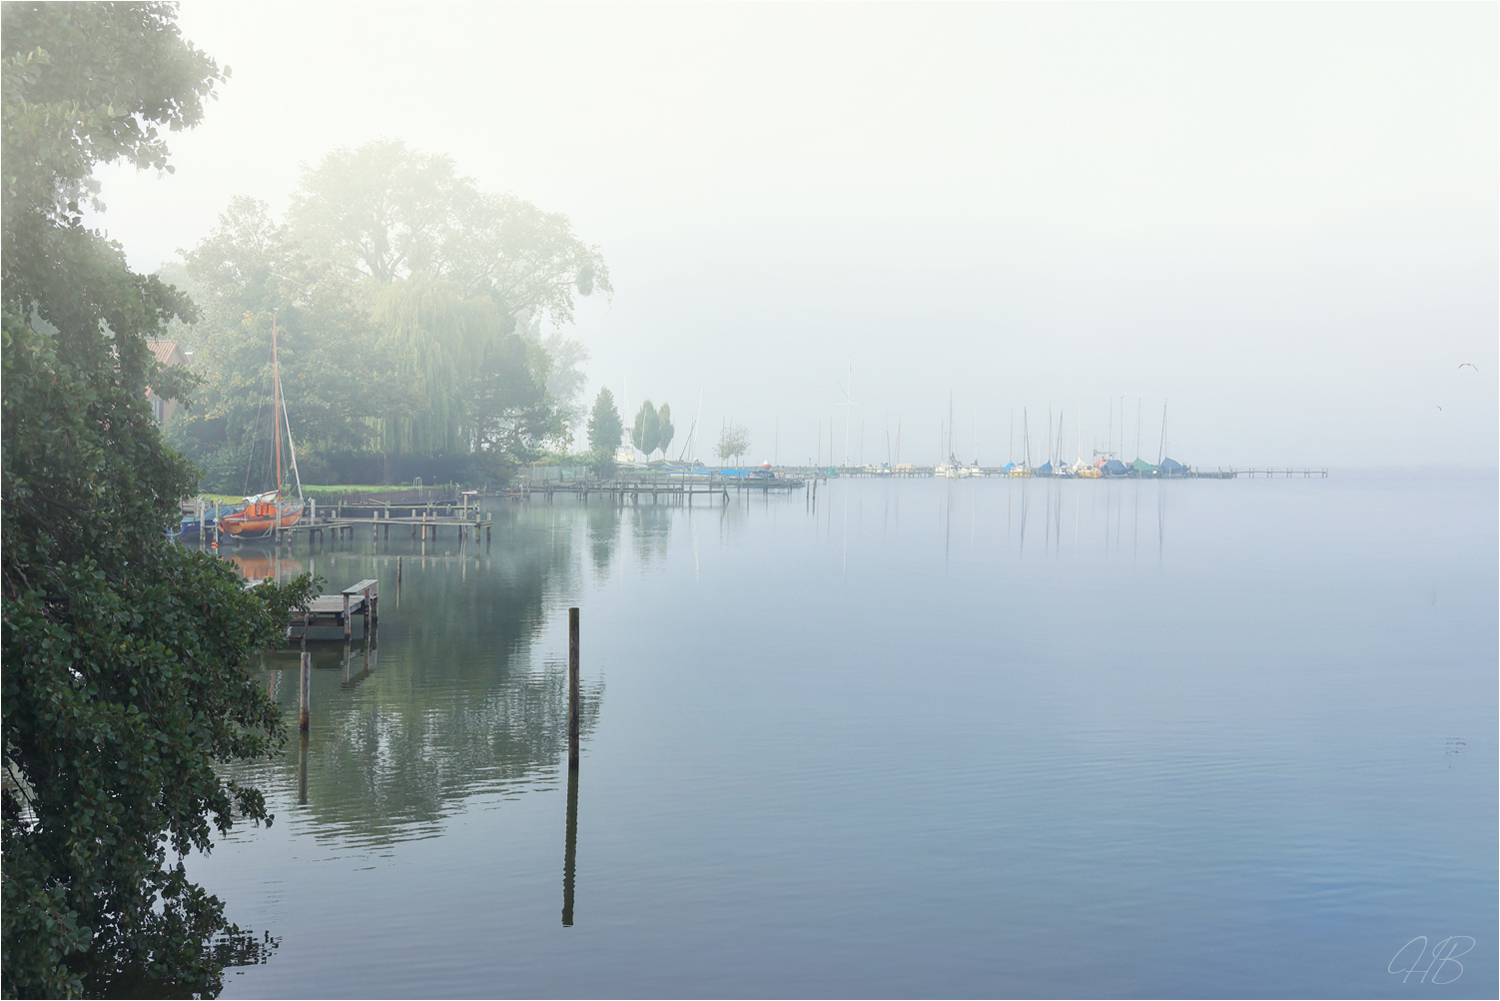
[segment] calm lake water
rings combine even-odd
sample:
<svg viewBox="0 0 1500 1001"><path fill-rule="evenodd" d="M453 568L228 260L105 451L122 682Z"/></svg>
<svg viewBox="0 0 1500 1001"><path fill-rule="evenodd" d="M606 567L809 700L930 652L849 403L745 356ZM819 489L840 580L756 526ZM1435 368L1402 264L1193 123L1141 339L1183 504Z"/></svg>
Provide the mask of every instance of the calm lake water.
<svg viewBox="0 0 1500 1001"><path fill-rule="evenodd" d="M190 867L241 925L278 943L264 963L227 974L225 997L615 996L1470 997L1497 993L1497 495L1495 475L1389 473L1221 482L831 481L810 498L751 496L693 507L489 501L496 523L490 545L361 539L297 553L290 566L323 574L331 591L373 575L383 590L377 645L326 643L315 649L310 739L298 746L296 652L268 657L266 675L294 735L283 758L240 773L265 787L277 820L270 829L240 828ZM573 925L562 924L566 827L567 606L581 606L585 726L577 793Z"/></svg>

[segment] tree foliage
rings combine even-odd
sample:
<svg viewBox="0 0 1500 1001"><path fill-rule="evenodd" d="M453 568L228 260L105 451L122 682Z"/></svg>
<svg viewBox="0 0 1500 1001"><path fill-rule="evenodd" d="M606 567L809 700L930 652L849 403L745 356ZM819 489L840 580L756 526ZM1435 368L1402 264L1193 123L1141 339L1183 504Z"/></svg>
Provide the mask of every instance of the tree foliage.
<svg viewBox="0 0 1500 1001"><path fill-rule="evenodd" d="M204 467L206 488L226 492L255 492L268 485L271 438L271 321L276 315L283 384L303 469L326 467L325 456L368 449L378 420L414 416L420 407L409 382L398 377L393 356L378 336L367 298L337 270L302 256L262 203L246 198L235 198L212 233L187 255L183 269L164 269L163 275L189 289L203 310L199 321L174 333L194 354L195 368L205 379L190 407L178 413L167 427L169 441Z"/></svg>
<svg viewBox="0 0 1500 1001"><path fill-rule="evenodd" d="M722 428L717 447L717 454L721 461L731 458L737 459L749 449L749 436L748 431L745 427L735 424L727 424Z"/></svg>
<svg viewBox="0 0 1500 1001"><path fill-rule="evenodd" d="M556 331L544 337L541 324L571 321L575 296L610 291L608 272L598 251L576 239L565 216L545 213L516 197L487 195L457 173L450 158L414 152L398 141L380 140L355 149L337 149L305 173L286 224L279 224L253 199L236 199L214 232L187 255L186 274L205 291L206 318L184 337L197 345L208 383L200 406L171 429L172 439L222 477L254 465L255 443L266 438L254 415L266 413L269 312L277 309L286 342L282 368L293 424L313 468L333 463L333 456L361 450L389 457L430 458L451 469L454 458L471 458L470 472L497 476L551 448L569 444L587 351Z"/></svg>
<svg viewBox="0 0 1500 1001"><path fill-rule="evenodd" d="M634 447L650 457L660 445L661 424L658 410L649 399L642 403L634 419L631 434L631 440Z"/></svg>
<svg viewBox="0 0 1500 1001"><path fill-rule="evenodd" d="M513 318L544 315L561 324L573 320L574 294L612 293L607 266L598 250L577 240L565 215L545 212L512 194L496 195L479 191L472 179L459 176L450 157L411 150L401 140L377 140L356 149L337 148L305 173L290 212L293 233L310 255L385 285L421 272L454 284L463 296L483 295L493 299Z"/></svg>
<svg viewBox="0 0 1500 1001"><path fill-rule="evenodd" d="M662 450L664 456L675 435L675 429L672 422L669 404L663 403L657 410L657 447Z"/></svg>
<svg viewBox="0 0 1500 1001"><path fill-rule="evenodd" d="M221 902L190 882L176 854L211 848L210 835L239 819L269 821L260 792L220 780L214 762L263 757L282 735L275 707L246 671L255 651L274 638L290 604L304 599L309 583L247 591L227 565L169 544L163 534L197 475L162 439L144 397L147 384L167 394L187 389L180 374L157 369L145 344L174 318L192 319L192 303L157 279L130 273L120 248L81 226L78 204L94 164L118 159L161 168L167 152L157 129L193 125L220 72L212 61L179 38L170 4L9 4L3 7L5 222L1 291L4 393L0 453L0 580L4 778L0 801L3 994L10 996L54 996L130 988L217 993L224 956L209 941L227 928Z"/></svg>
<svg viewBox="0 0 1500 1001"><path fill-rule="evenodd" d="M590 447L594 457L595 468L602 474L613 470L615 453L623 438L624 430L612 393L608 387L601 387L592 408L587 427Z"/></svg>

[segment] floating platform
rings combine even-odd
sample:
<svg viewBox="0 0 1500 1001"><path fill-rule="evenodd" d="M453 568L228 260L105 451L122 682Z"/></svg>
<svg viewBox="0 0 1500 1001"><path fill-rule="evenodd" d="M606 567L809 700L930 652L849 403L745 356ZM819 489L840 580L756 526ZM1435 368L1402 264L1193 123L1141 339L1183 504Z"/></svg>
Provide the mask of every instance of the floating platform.
<svg viewBox="0 0 1500 1001"><path fill-rule="evenodd" d="M368 636L372 627L378 625L378 579L364 579L336 594L325 594L313 598L306 609L292 609L287 636L305 638L312 628L329 627L341 629L343 639L349 639L352 634L352 621L357 615L363 619L364 634Z"/></svg>

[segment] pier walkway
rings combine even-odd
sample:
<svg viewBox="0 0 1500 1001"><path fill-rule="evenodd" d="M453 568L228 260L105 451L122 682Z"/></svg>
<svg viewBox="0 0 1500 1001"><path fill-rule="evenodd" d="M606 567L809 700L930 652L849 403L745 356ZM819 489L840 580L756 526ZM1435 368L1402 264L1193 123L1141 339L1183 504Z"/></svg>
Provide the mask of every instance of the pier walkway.
<svg viewBox="0 0 1500 1001"><path fill-rule="evenodd" d="M304 639L311 628L326 627L341 628L343 638L347 640L352 636L352 622L355 616L362 616L364 633L368 637L372 628L378 624L378 579L364 579L346 588L340 594L326 594L313 598L306 610L293 609L287 635Z"/></svg>

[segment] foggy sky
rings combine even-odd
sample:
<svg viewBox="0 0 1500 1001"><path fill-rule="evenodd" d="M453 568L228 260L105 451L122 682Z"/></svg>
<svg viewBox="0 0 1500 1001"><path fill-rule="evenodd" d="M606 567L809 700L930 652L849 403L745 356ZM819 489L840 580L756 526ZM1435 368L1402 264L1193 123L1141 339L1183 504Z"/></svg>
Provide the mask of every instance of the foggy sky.
<svg viewBox="0 0 1500 1001"><path fill-rule="evenodd" d="M576 233L606 254L616 293L584 302L569 333L590 348L589 384L672 404L679 448L702 398L704 460L726 417L751 429L751 460L807 461L834 421L837 462L845 456L842 382L853 364L852 459L882 461L900 423L903 461L934 462L952 394L959 457L1003 464L1025 407L1036 447L1045 441L1048 407L1065 408L1066 458L1074 457L1081 405L1084 454L1103 444L1110 403L1125 398L1125 460L1135 457L1137 404L1143 413L1140 454L1155 462L1165 399L1170 455L1196 465L1496 465L1500 143L1496 5L841 5L185 4L180 9L183 34L234 72L200 127L172 138L174 176L105 169L103 225L145 271L200 241L234 194L255 195L281 214L305 164L384 135L455 159L460 172L571 217Z"/></svg>

